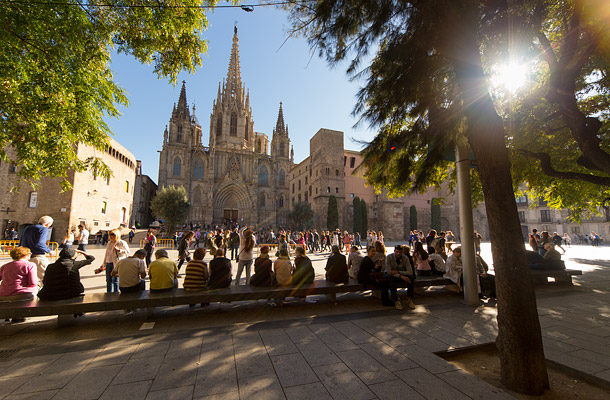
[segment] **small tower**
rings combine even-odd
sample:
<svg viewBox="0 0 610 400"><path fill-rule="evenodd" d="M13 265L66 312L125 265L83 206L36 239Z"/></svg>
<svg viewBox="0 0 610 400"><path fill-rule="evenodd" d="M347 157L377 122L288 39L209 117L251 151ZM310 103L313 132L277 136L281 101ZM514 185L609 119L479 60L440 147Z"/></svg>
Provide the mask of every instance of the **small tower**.
<svg viewBox="0 0 610 400"><path fill-rule="evenodd" d="M273 133L271 145L271 157L278 160L283 159L288 160L289 158L290 140L288 136L288 128L284 121L284 117L283 113L282 102L280 104L276 125L277 126L273 129Z"/></svg>

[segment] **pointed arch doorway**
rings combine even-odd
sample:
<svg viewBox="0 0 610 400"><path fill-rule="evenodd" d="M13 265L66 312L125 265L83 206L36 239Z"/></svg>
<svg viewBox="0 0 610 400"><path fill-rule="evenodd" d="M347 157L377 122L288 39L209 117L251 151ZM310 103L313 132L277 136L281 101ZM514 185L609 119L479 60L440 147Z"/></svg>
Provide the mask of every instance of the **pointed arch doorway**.
<svg viewBox="0 0 610 400"><path fill-rule="evenodd" d="M224 201L223 218L225 223L232 221L233 222L239 221L239 215L238 204L234 196L230 196Z"/></svg>

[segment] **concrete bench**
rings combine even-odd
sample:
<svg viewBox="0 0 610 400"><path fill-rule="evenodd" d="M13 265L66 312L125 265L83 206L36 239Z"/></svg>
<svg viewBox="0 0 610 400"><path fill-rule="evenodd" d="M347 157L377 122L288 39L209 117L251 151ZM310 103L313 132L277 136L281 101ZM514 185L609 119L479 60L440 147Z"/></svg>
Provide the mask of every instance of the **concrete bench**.
<svg viewBox="0 0 610 400"><path fill-rule="evenodd" d="M66 300L54 301L44 301L38 299L5 303L0 303L0 318L19 318L58 315L60 319L80 313L135 309L140 308L153 309L154 307L173 306L213 302L230 302L269 299L283 299L289 297L301 297L311 295L326 295L332 297L339 293L358 292L368 290L362 285L351 279L347 284L336 284L321 280L317 280L312 284L302 286L274 287L254 287L247 285L235 286L231 284L230 288L192 292L188 292L183 289L177 289L167 292L155 293L147 290L137 293L120 294L116 293L94 293ZM415 282L416 287L438 286L452 284L450 280L440 277L418 277Z"/></svg>
<svg viewBox="0 0 610 400"><path fill-rule="evenodd" d="M534 284L546 284L549 282L549 278L553 278L555 282L566 283L572 285L572 276L582 275L582 270L567 269L563 270L545 270L541 269L539 270L531 270L531 274Z"/></svg>

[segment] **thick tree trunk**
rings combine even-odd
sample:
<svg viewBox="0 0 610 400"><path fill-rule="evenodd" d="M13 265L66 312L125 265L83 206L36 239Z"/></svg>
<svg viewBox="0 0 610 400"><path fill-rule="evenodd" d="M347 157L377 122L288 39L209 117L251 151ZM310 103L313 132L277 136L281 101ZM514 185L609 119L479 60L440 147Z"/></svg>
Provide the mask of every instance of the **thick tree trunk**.
<svg viewBox="0 0 610 400"><path fill-rule="evenodd" d="M498 333L497 343L500 354L502 383L510 389L521 393L540 394L549 386L534 289L526 259L525 249L513 191L509 157L506 146L502 122L495 109L488 91L481 63L481 58L475 29L477 25L466 12L454 20L452 46L448 47L462 95L467 121L467 136L477 161L484 194L488 222L490 230L498 300Z"/></svg>

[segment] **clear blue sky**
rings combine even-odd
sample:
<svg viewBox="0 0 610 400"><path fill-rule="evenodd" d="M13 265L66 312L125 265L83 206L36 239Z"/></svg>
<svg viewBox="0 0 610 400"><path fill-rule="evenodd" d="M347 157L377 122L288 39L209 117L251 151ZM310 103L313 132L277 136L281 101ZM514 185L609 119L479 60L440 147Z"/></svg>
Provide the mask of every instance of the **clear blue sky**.
<svg viewBox="0 0 610 400"><path fill-rule="evenodd" d="M309 140L321 127L344 131L345 148L358 150L362 147L351 139L370 140L374 136L365 123L357 129L352 128L357 120L351 115L357 91L362 82L351 82L345 72L346 63L331 69L323 59L312 53L304 38L291 38L282 46L288 34L289 23L286 12L273 7L256 7L254 12L247 13L238 8L217 9L209 14L209 28L203 35L208 41L208 54L203 56L203 65L193 74L181 73L175 87L166 80L157 79L150 66L140 64L131 58L121 55L115 55L111 66L117 82L127 91L130 107L122 109L123 115L118 119L108 120L115 139L133 153L138 160L142 160L143 172L157 182L159 153L162 147L163 132L169 121L173 105L178 101L182 80L186 81L188 106L196 105L196 114L203 131L203 145L208 145L209 120L213 102L217 95L218 85L227 74L234 27L237 22L238 30L242 81L250 91L250 104L253 110L254 130L271 136L276 123L280 100L283 104L284 116L295 153L295 162L300 162L309 155Z"/></svg>

